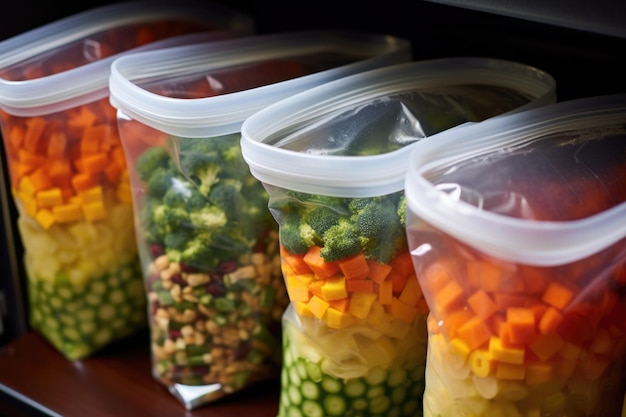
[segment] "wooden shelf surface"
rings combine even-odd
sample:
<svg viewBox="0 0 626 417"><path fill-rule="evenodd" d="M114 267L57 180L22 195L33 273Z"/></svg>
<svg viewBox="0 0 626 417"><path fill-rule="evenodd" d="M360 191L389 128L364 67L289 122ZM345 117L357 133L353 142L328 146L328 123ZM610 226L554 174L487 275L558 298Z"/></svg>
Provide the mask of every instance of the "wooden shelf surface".
<svg viewBox="0 0 626 417"><path fill-rule="evenodd" d="M192 417L276 417L278 408L279 380L253 386L241 392L190 411L185 410L184 406L168 392L166 388L152 377L147 335L143 332L123 340L84 360L72 362L65 358L35 332L26 333L0 347L0 391L36 410L43 411L47 414L68 417L141 417L145 416ZM4 408L0 398L0 411Z"/></svg>

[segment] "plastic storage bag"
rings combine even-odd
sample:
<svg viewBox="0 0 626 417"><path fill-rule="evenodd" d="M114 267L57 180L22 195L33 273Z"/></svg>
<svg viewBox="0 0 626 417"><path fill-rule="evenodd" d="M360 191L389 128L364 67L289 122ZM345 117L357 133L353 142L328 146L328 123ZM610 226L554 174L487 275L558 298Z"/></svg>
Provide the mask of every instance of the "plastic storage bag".
<svg viewBox="0 0 626 417"><path fill-rule="evenodd" d="M283 360L279 416L421 416L427 343L426 317L429 312L413 269L405 232L404 180L410 147L424 138L469 121L476 121L505 112L554 102L554 79L535 68L511 62L487 59L453 58L400 64L347 77L310 90L270 106L249 117L242 126L242 151L253 175L263 183L270 196L269 207L279 226L281 265L291 304L283 316Z"/></svg>
<svg viewBox="0 0 626 417"><path fill-rule="evenodd" d="M130 172L139 247L149 300L153 375L189 410L257 383L277 377L281 361L281 316L288 302L280 267L277 226L267 207L267 192L251 175L240 153L240 128L245 118L268 104L315 85L356 72L410 59L410 43L395 37L337 31L314 31L265 35L138 54L114 61L111 73L111 101L118 109L119 128Z"/></svg>
<svg viewBox="0 0 626 417"><path fill-rule="evenodd" d="M408 203L407 234L416 272L431 311L429 319L429 344L424 401L424 416L449 417L479 416L598 417L620 416L626 381L626 95L616 95L565 102L489 121L458 131L445 132L434 141L424 141L412 150L405 190Z"/></svg>
<svg viewBox="0 0 626 417"><path fill-rule="evenodd" d="M116 129L115 111L108 102L108 81L109 67L113 59L129 51L155 48L244 35L253 32L253 23L248 17L222 7L182 2L171 5L154 2L131 2L89 10L0 42L0 119L10 178L10 187L18 212L18 225L25 253L23 260L26 272L31 326L70 360L81 359L113 341L146 327L146 304L133 226L132 205L124 155Z"/></svg>

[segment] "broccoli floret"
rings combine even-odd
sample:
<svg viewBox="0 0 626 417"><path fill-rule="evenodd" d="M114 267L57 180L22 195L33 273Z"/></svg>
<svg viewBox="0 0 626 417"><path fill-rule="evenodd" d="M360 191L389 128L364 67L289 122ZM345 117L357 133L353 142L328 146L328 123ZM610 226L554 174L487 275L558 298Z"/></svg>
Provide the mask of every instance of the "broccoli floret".
<svg viewBox="0 0 626 417"><path fill-rule="evenodd" d="M229 218L236 218L242 207L242 197L240 191L239 183L229 183L224 180L212 188L208 196L208 201L212 204L222 209Z"/></svg>
<svg viewBox="0 0 626 417"><path fill-rule="evenodd" d="M400 218L397 203L399 199L398 193L393 195L354 199L348 204L352 214L350 219L356 227L361 238L362 247L366 257L376 259L381 262L386 263L392 258L405 243L405 230Z"/></svg>
<svg viewBox="0 0 626 417"><path fill-rule="evenodd" d="M332 226L324 233L323 237L324 245L321 250L320 255L328 262L335 261L358 254L361 250L361 242L358 231L353 223L347 219L343 218L337 224Z"/></svg>
<svg viewBox="0 0 626 417"><path fill-rule="evenodd" d="M188 217L192 226L202 229L211 230L218 229L226 225L227 221L226 213L217 206L208 205L200 209L189 213Z"/></svg>
<svg viewBox="0 0 626 417"><path fill-rule="evenodd" d="M281 243L290 253L299 254L306 253L310 245L304 240L300 233L301 218L298 212L288 212L282 217L279 232L279 238Z"/></svg>
<svg viewBox="0 0 626 417"><path fill-rule="evenodd" d="M135 164L135 168L138 176L142 181L147 182L153 174L157 168L162 168L169 171L171 160L170 155L166 149L161 147L155 146L147 149L138 157Z"/></svg>
<svg viewBox="0 0 626 417"><path fill-rule="evenodd" d="M402 194L399 199L397 213L399 217L400 221L400 224L404 227L406 227L407 202L405 194Z"/></svg>
<svg viewBox="0 0 626 417"><path fill-rule="evenodd" d="M186 155L185 158L181 158L181 170L189 180L195 184L201 194L208 195L212 186L218 182L221 169L221 162L215 153L205 154L199 154L195 153L190 155Z"/></svg>
<svg viewBox="0 0 626 417"><path fill-rule="evenodd" d="M273 214L281 219L281 242L291 253L305 253L308 248L314 245L322 247L321 255L328 261L334 261L357 254L362 251L368 259L373 258L384 263L389 262L406 244L405 228L401 220L399 207L403 193L399 192L390 195L364 198L345 198L306 194L301 192L289 192L274 198L270 205Z"/></svg>
<svg viewBox="0 0 626 417"><path fill-rule="evenodd" d="M339 223L341 216L335 209L328 206L312 206L307 209L303 217L303 221L309 226L318 238L323 236L326 231L331 227Z"/></svg>
<svg viewBox="0 0 626 417"><path fill-rule="evenodd" d="M165 149L156 147L143 157L142 172L146 179L146 187L140 219L146 241L151 244L158 244L172 261L179 262L205 271L216 270L221 262L239 259L241 255L253 250L257 241L266 238L268 229L278 231L278 226L268 208L268 195L262 184L252 177L241 154L238 134L215 138L170 138L176 159L172 159Z"/></svg>
<svg viewBox="0 0 626 417"><path fill-rule="evenodd" d="M146 193L152 197L160 199L164 197L165 193L169 190L172 185L172 179L174 178L171 173L171 171L166 168L162 167L158 167L154 169L151 175L146 181Z"/></svg>

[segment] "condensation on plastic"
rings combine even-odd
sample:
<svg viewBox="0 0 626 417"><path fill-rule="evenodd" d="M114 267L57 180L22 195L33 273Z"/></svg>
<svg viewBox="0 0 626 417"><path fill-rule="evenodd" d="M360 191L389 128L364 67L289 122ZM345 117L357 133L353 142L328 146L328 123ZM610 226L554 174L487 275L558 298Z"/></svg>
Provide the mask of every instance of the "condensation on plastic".
<svg viewBox="0 0 626 417"><path fill-rule="evenodd" d="M312 193L350 197L369 196L400 190L404 187L408 144L419 141L441 131L507 113L550 104L556 100L555 81L550 75L536 68L515 62L483 58L449 58L436 60L413 62L380 69L333 82L262 110L246 120L242 128L242 150L255 176L264 182ZM379 141L381 134L387 144L385 153L355 158L350 157L352 142L359 142L357 148L366 148L368 141Z"/></svg>
<svg viewBox="0 0 626 417"><path fill-rule="evenodd" d="M407 234L416 272L430 308L428 353L424 405L424 417L455 417L505 415L535 415L541 417L596 417L620 414L626 389L626 296L626 95L612 95L565 102L484 122L459 131L443 132L436 141L420 143L412 149L405 189L408 203Z"/></svg>

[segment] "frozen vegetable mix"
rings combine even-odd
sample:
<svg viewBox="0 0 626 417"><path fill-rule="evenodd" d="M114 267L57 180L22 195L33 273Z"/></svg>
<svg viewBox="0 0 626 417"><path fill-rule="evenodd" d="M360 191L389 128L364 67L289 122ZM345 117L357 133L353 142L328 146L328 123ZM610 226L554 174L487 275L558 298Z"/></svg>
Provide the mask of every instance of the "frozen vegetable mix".
<svg viewBox="0 0 626 417"><path fill-rule="evenodd" d="M529 91L518 87L514 74L519 72L505 64L496 72L489 68L493 61L450 60L400 64L347 77L312 89L271 105L248 118L242 126L242 151L253 175L263 183L269 194L269 209L279 225L281 265L290 303L283 317L283 356L279 417L302 416L416 417L421 415L426 361L428 307L413 266L406 235L406 200L403 187L409 149L421 140L436 140L436 134L467 122L478 122L494 115L551 100L551 84L549 76ZM494 83L494 73L504 77Z"/></svg>
<svg viewBox="0 0 626 417"><path fill-rule="evenodd" d="M626 300L624 296L626 272L626 97L617 95L564 102L468 127L461 136L448 132L436 142L420 144L412 155L405 190L407 201L407 234L415 269L430 311L428 322L429 340L423 415L435 417L498 416L584 417L621 416L626 388Z"/></svg>
<svg viewBox="0 0 626 417"><path fill-rule="evenodd" d="M160 50L121 58L112 65L111 101L118 109L118 123L129 171L137 237L148 301L153 376L190 410L271 379L278 379L282 362L282 315L289 302L281 267L278 225L268 208L268 193L261 183L252 176L241 152L240 128L246 116L272 102L310 86L365 68L374 67L406 58L407 44L391 37L363 36L342 32L302 32L288 34L268 35ZM156 75L154 68L164 68Z"/></svg>
<svg viewBox="0 0 626 417"><path fill-rule="evenodd" d="M157 48L195 40L251 31L251 20L228 9L192 6L184 2L172 6L156 3L130 2L86 11L4 41L0 47L0 120L10 179L10 189L19 215L17 220L24 249L24 269L26 273L31 325L68 359L75 360L85 357L114 341L146 327L146 301L134 230L132 199L126 162L116 125L115 109L109 104L107 87L109 67L113 59L130 51Z"/></svg>

